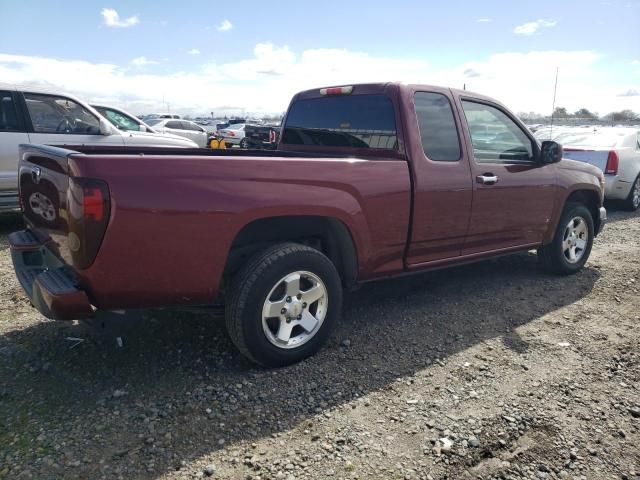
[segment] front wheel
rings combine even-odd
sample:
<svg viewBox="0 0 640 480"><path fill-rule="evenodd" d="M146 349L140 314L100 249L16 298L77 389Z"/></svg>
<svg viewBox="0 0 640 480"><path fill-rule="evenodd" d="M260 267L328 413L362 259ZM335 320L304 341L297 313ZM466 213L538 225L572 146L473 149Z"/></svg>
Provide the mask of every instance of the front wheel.
<svg viewBox="0 0 640 480"><path fill-rule="evenodd" d="M232 341L241 352L251 360L263 366L277 367L295 363L313 354L324 344L340 314L342 299L342 290L339 276L333 263L319 251L303 245L292 243L282 243L269 248L250 259L231 281L226 313L226 326Z"/></svg>
<svg viewBox="0 0 640 480"><path fill-rule="evenodd" d="M640 206L640 174L636 179L626 200L624 200L624 208L629 211L636 211Z"/></svg>
<svg viewBox="0 0 640 480"><path fill-rule="evenodd" d="M578 203L567 203L559 222L552 243L538 248L538 255L543 266L548 271L562 275L567 275L575 273L582 269L590 254L594 238L594 224L592 214L585 205Z"/></svg>

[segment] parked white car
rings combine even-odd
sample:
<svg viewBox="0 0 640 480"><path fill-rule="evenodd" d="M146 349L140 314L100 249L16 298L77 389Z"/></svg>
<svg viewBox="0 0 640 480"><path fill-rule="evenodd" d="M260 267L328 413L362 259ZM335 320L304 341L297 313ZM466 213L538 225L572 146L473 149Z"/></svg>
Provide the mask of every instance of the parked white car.
<svg viewBox="0 0 640 480"><path fill-rule="evenodd" d="M220 134L223 136L224 140L227 145L238 145L242 148L247 148L248 146L247 140L245 138L245 124L234 124L224 129L220 130Z"/></svg>
<svg viewBox="0 0 640 480"><path fill-rule="evenodd" d="M618 200L622 202L624 208L630 210L637 210L640 206L640 131L636 128L601 127L594 130L581 131L574 129L558 135L555 140L563 146L563 157L591 164L601 169L605 175L605 198L609 200Z"/></svg>
<svg viewBox="0 0 640 480"><path fill-rule="evenodd" d="M132 114L116 107L92 104L91 106L96 110L113 125L121 131L126 133L131 137L136 137L139 141L138 145L150 143L148 146L157 146L159 141L165 146L185 146L193 148L199 147L195 142L182 136L159 132Z"/></svg>
<svg viewBox="0 0 640 480"><path fill-rule="evenodd" d="M158 135L127 132L116 128L89 105L70 95L28 88L17 88L11 85L0 84L0 212L18 209L18 148L20 144L76 145L153 146L194 147L194 143Z"/></svg>
<svg viewBox="0 0 640 480"><path fill-rule="evenodd" d="M206 147L207 143L208 135L207 131L202 127L193 122L187 120L171 119L161 119L158 118L154 119L148 120L148 124L155 130L161 133L177 135L187 138L195 142L200 147Z"/></svg>

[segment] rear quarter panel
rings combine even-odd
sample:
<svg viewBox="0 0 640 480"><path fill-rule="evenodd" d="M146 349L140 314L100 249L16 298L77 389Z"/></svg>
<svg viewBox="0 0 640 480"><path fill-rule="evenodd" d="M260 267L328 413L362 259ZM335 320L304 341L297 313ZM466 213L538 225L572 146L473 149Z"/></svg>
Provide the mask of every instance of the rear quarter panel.
<svg viewBox="0 0 640 480"><path fill-rule="evenodd" d="M210 303L217 295L230 246L237 233L252 220L273 216L312 215L333 217L343 222L350 232L358 253L358 275L361 279L401 271L410 213L410 183L407 162L395 160L319 159L227 157L72 155L69 164L72 175L104 179L109 184L112 206L110 222L99 253L93 265L79 274L81 284L92 294L94 303L101 308L130 308L165 305Z"/></svg>

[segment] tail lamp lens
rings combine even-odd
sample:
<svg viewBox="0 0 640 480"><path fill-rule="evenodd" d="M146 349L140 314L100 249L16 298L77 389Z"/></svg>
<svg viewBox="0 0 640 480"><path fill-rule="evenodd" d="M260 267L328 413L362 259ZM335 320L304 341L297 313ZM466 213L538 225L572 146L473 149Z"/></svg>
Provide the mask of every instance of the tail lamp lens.
<svg viewBox="0 0 640 480"><path fill-rule="evenodd" d="M605 174L614 174L614 175L618 173L619 163L619 158L617 152L613 150L609 152L605 169Z"/></svg>

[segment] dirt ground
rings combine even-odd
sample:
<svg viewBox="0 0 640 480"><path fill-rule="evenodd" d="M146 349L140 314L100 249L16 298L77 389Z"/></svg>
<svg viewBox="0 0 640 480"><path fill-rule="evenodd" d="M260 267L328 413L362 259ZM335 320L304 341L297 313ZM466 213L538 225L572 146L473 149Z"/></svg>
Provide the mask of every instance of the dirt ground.
<svg viewBox="0 0 640 480"><path fill-rule="evenodd" d="M29 306L13 274L5 235L20 226L17 218L2 219L0 229L0 478L159 479L219 478L224 479L559 479L640 479L640 295L640 215L613 211L584 271L572 277L555 277L539 272L534 254L524 254L392 281L369 284L347 296L343 319L328 345L316 356L289 368L268 371L252 366L234 350L217 315L209 313L148 312L124 331L124 348L82 324L46 321Z"/></svg>

